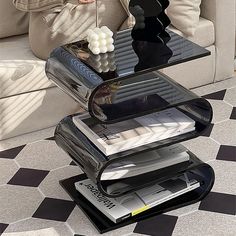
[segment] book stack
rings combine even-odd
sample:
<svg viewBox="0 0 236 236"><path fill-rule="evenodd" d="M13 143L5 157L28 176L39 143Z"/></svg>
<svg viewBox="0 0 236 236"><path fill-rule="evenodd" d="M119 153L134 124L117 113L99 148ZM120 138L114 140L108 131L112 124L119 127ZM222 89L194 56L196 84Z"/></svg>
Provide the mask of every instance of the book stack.
<svg viewBox="0 0 236 236"><path fill-rule="evenodd" d="M132 189L132 180L149 173L178 165L178 164L190 161L190 157L186 148L179 144L169 146L153 150L149 150L144 153L136 153L113 162L103 170L100 180L107 183L106 192L111 195L121 195L120 197L111 198L103 194L92 180L88 179L80 181L75 184L76 189L102 213L115 223L117 223L134 216L154 207L193 190L199 187L200 183L186 173L177 175L175 178L171 178L160 183L156 183L150 186L125 194L121 194ZM195 121L176 108L172 108L132 119L112 124L104 124L99 123L89 115L77 116L73 116L73 122L80 132L82 132L96 147L101 152L106 156L110 156L114 154L118 154L144 145L191 132L195 130Z"/></svg>

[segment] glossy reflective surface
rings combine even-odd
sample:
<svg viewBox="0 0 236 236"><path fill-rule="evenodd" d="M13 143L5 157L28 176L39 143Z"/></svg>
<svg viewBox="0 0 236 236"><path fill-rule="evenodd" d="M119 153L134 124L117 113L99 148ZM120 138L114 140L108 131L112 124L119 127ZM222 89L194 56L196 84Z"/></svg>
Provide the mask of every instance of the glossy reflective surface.
<svg viewBox="0 0 236 236"><path fill-rule="evenodd" d="M194 138L200 135L210 124L212 117L212 109L209 103L205 99L197 97L197 96L177 84L172 84L167 78L163 80L165 89L158 91L157 93L150 96L146 95L150 100L144 101L143 106L140 102L139 106L135 106L135 104L129 106L121 103L119 108L115 103L109 107L107 103L106 115L110 115L110 119L117 122L117 118L127 118L128 115L134 116L138 116L147 108L149 113L159 110L167 109L173 106L195 121L195 129L187 133L146 144L124 151L107 156L100 151L74 124L71 116L67 117L60 122L55 131L55 139L58 145L62 147L81 167L90 179L97 183L105 195L106 193L106 188L110 183L101 180L101 177L104 170L110 163L142 152L145 158L145 152ZM143 176L140 176L140 181L135 181L139 178L135 178L133 189L139 188L140 186L145 185L146 182L142 183ZM150 175L146 174L144 180L149 179L150 182L156 180L156 173L150 173ZM178 167L181 172L183 168L188 168L192 163L186 163L186 166L182 164ZM99 107L103 109L105 105L103 101ZM166 174L162 174L159 176L165 176L171 171L168 169ZM94 124L100 123L92 117ZM148 94L150 88L148 88L145 94ZM154 110L150 106L154 104ZM163 85L159 84L160 89ZM150 81L154 84L156 81ZM127 102L131 103L132 99ZM169 87L169 89L167 85L173 85ZM140 108L143 111L140 113ZM140 86L143 87L145 90L145 86Z"/></svg>
<svg viewBox="0 0 236 236"><path fill-rule="evenodd" d="M87 42L81 41L63 46L54 50L47 62L46 69L47 76L52 80L64 91L75 99L85 109L89 111L92 116L103 122L115 122L146 114L174 105L179 102L183 102L189 99L184 99L189 92L187 91L178 92L180 86L176 85L162 75L156 70L166 67L205 56L210 54L210 52L199 46L170 31L162 32L164 40L153 41L133 40L132 33L132 29L123 31L119 32L115 35L115 48L114 52L98 55L94 55L88 48ZM162 95L165 93L171 94L172 99L171 102ZM180 100L179 94L184 95Z"/></svg>
<svg viewBox="0 0 236 236"><path fill-rule="evenodd" d="M116 122L125 118L126 119L142 115L166 108L192 100L196 98L193 94L162 74L157 72L151 72L144 75L136 76L116 82L105 82L92 94L90 106L90 111L91 115L104 122L110 122L108 121Z"/></svg>
<svg viewBox="0 0 236 236"><path fill-rule="evenodd" d="M167 0L130 0L129 7L130 12L135 16L137 15L141 15L141 14L145 17L157 17L168 5L169 1Z"/></svg>
<svg viewBox="0 0 236 236"><path fill-rule="evenodd" d="M201 200L211 190L214 180L214 173L211 167L203 163L190 153L190 160L183 163L124 179L130 188L119 193L109 193L108 188L113 184L122 183L120 179L105 181L101 178L103 172L110 164L128 156L132 157L138 153L142 153L144 158L146 152L193 138L199 136L210 124L212 117L212 108L208 102L192 93L156 70L209 55L209 51L169 31L164 31L170 22L164 11L169 2L165 0L130 0L130 10L136 19L136 24L133 30L126 30L117 33L115 37L115 52L103 54L96 56L90 52L85 41L69 44L54 50L47 63L46 70L48 77L89 111L92 119L95 123L114 123L167 109L174 107L195 121L194 129L186 133L175 136L168 136L167 138L108 156L104 154L76 126L73 121L73 116L69 116L63 119L58 125L55 132L56 143L75 161L92 181L98 185L98 189L105 195L111 197L117 197L155 183L159 183L176 176L182 172L192 176L202 184L199 188L191 192L162 205L158 209L152 209L123 224L129 224L135 220L139 220L177 206L181 206ZM82 196L78 197L78 193L74 193L74 182L65 180L62 184L90 218L99 230L103 232L116 228L122 225L112 223L103 216Z"/></svg>
<svg viewBox="0 0 236 236"><path fill-rule="evenodd" d="M181 102L187 101L193 95L188 96L189 92L157 71L158 69L208 55L209 51L185 39L170 31L166 32L167 44L162 42L138 41L132 39L131 30L126 30L117 33L115 44L115 51L110 53L95 55L90 52L85 41L69 44L54 50L46 64L46 72L49 78L55 82L60 88L75 99L84 108L89 111L92 116L103 122L115 122L133 117L150 113Z"/></svg>
<svg viewBox="0 0 236 236"><path fill-rule="evenodd" d="M205 56L210 55L209 51L170 31L163 32L163 38L165 38L165 42L161 41L151 42L149 41L133 40L131 33L132 33L131 28L123 31L117 32L115 39L115 52L97 55L92 54L87 47L87 43L84 41L66 45L62 48L57 50L61 50L61 56L58 52L56 56L57 58L59 56L63 58L63 48L76 58L80 60L91 69L104 81L118 79L128 76L133 76L139 74L145 73L163 68ZM64 61L69 60L69 58L64 58ZM55 54L53 52L51 56L52 58Z"/></svg>
<svg viewBox="0 0 236 236"><path fill-rule="evenodd" d="M165 13L165 9L169 6L169 0L131 0L129 4L129 8L130 12L135 18L135 25L132 31L132 36L134 40L142 40L152 42L166 42L166 36L165 31L166 27L170 24L170 20Z"/></svg>

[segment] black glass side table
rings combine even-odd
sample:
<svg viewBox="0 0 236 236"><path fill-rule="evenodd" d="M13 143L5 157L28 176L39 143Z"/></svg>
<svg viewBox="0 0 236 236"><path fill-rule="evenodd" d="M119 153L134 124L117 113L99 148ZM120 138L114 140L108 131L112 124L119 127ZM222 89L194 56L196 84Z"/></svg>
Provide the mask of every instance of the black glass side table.
<svg viewBox="0 0 236 236"><path fill-rule="evenodd" d="M103 172L110 164L142 152L144 159L146 152L185 141L199 136L207 129L212 119L212 108L208 102L180 85L159 71L160 69L210 55L209 51L168 30L166 32L169 38L166 43L134 40L132 36L132 30L128 29L117 33L115 37L115 51L110 53L94 55L89 51L87 43L83 41L65 45L54 50L46 63L46 74L55 84L79 103L90 115L97 124L112 124L134 118L174 108L180 111L195 121L195 129L190 132L151 143L118 153L110 155L104 155L74 124L73 119L77 114L66 117L58 125L55 132L56 143L81 167L85 174L60 181L62 186L93 223L99 232L103 233L147 218L164 212L196 202L204 198L212 188L214 181L214 171L209 165L204 163L188 150L190 161L143 174L135 178L130 184L131 188L121 193L112 194L107 191L108 183L101 178ZM200 182L200 187L119 223L114 223L93 206L83 195L76 191L74 184L79 181L88 178L97 184L98 188L103 195L112 198L136 191L150 185L168 180L185 173ZM129 93L123 91L128 86L133 93Z"/></svg>

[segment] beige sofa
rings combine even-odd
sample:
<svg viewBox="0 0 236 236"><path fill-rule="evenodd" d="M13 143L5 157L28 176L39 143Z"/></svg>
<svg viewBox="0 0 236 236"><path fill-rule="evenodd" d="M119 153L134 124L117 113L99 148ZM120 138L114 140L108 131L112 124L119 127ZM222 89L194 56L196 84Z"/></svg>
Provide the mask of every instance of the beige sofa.
<svg viewBox="0 0 236 236"><path fill-rule="evenodd" d="M226 79L232 77L234 69L233 60L234 56L235 18L235 0L202 0L200 22L193 38L188 38L191 40L206 48L211 52L211 56L169 68L164 70L167 74L188 88L192 88Z"/></svg>
<svg viewBox="0 0 236 236"><path fill-rule="evenodd" d="M30 48L29 38L27 34L21 35L1 38L0 39L0 140L5 139L26 133L54 126L66 115L75 113L81 110L77 103L64 93L48 80L45 74L45 61L35 57ZM7 5L0 3L0 38L1 36L1 26L9 34L19 34L19 31L8 32L6 24L1 24L1 18L5 13L3 7L13 15L19 19L26 18L25 13L19 11L12 5L12 9ZM112 18L110 11L104 18L101 13L99 16L99 22L103 24ZM122 21L115 23L111 26L118 25L117 29L122 25L126 18L126 14L124 10L120 13ZM95 4L90 8L94 10L94 18L89 20L88 24L95 27L96 23ZM106 3L104 3L98 11L104 12ZM123 8L118 0L114 0L121 5L117 5L118 11ZM20 22L15 22L18 26ZM108 2L109 0L100 0ZM86 19L80 19L84 22ZM86 23L82 24L84 28ZM10 21L11 16L8 17Z"/></svg>
<svg viewBox="0 0 236 236"><path fill-rule="evenodd" d="M56 125L60 119L69 114L74 113L80 109L76 103L52 84L46 77L44 71L45 62L35 57L30 50L27 34L23 35L15 36L0 39L0 140L49 127ZM189 88L211 83L231 77L233 73L234 43L234 13L235 5L234 0L202 0L202 9L200 22L194 37L191 40L210 50L212 54L208 57L179 65L163 70L166 73L179 82ZM181 34L178 30L174 29L177 32Z"/></svg>

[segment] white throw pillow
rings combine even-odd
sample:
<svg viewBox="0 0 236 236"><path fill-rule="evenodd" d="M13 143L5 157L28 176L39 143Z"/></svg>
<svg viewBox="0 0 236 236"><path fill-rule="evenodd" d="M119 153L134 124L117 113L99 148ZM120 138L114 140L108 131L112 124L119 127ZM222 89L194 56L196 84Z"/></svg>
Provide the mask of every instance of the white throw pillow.
<svg viewBox="0 0 236 236"><path fill-rule="evenodd" d="M199 21L201 0L170 0L170 4L166 11L169 18L170 18L171 22L172 25L179 30L184 34L187 36L193 36L198 25ZM127 12L130 18L132 19L132 17L129 12L129 1L131 0L120 0L123 6Z"/></svg>
<svg viewBox="0 0 236 236"><path fill-rule="evenodd" d="M171 24L176 28L181 31L187 36L193 36L197 27L199 23L200 11L201 0L170 0L170 4L168 8L167 9L167 14L171 21Z"/></svg>

